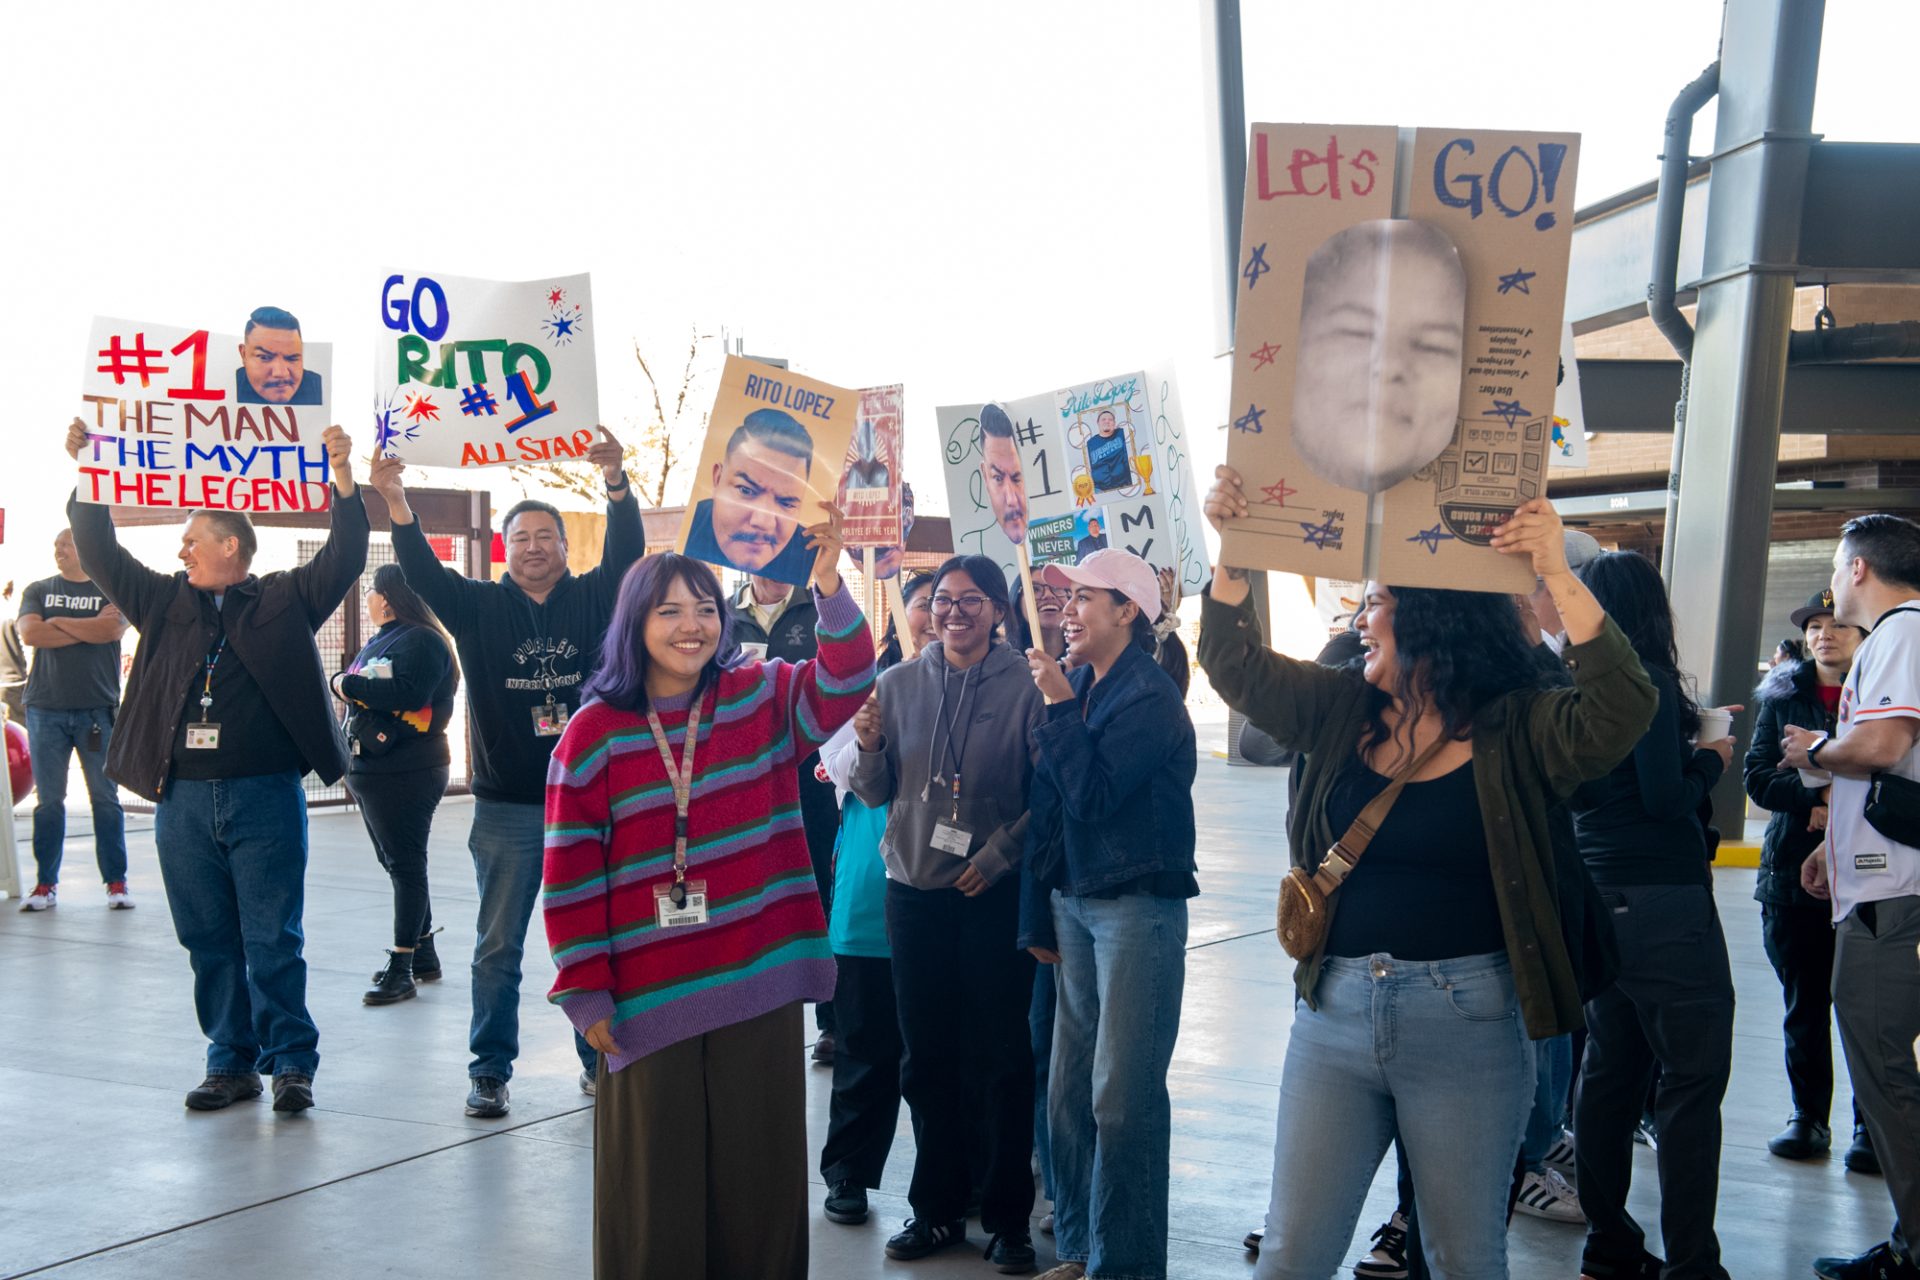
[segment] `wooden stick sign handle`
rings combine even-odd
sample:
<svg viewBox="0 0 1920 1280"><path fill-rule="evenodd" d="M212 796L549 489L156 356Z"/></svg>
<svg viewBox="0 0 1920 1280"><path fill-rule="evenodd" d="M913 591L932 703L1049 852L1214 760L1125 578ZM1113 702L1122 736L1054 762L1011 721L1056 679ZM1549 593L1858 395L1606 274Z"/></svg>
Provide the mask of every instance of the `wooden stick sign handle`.
<svg viewBox="0 0 1920 1280"><path fill-rule="evenodd" d="M1023 540L1016 545L1018 566L1021 577L1024 608L1030 631L1031 644L1036 647L1044 647L1034 588L1032 569L1027 544Z"/></svg>
<svg viewBox="0 0 1920 1280"><path fill-rule="evenodd" d="M901 575L897 574L882 584L895 635L900 644L903 660L910 660L916 656L917 641L909 621L900 582Z"/></svg>

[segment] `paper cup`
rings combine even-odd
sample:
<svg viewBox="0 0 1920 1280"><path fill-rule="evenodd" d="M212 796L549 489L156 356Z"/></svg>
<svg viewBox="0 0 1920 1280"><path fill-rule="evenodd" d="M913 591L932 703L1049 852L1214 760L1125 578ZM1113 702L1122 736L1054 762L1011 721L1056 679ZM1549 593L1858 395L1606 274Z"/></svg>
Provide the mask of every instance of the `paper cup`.
<svg viewBox="0 0 1920 1280"><path fill-rule="evenodd" d="M1700 712L1700 726L1696 742L1703 744L1717 742L1731 736L1733 714L1725 710L1717 708L1703 708Z"/></svg>

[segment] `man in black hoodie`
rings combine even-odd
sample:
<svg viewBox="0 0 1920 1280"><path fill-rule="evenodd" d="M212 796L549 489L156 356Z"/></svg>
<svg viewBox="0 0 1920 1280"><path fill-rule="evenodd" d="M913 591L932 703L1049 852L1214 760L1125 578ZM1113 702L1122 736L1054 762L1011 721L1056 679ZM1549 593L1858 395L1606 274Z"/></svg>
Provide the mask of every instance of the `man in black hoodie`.
<svg viewBox="0 0 1920 1280"><path fill-rule="evenodd" d="M525 940L542 879L545 781L549 757L570 715L579 705L579 690L595 668L620 581L645 550L640 511L623 470L619 443L602 427L602 440L589 449L587 460L603 468L608 494L607 523L600 566L577 577L568 570L564 523L553 506L529 499L513 506L502 519L508 570L502 582L473 581L437 561L406 500L400 458L375 461L369 483L386 499L392 517L394 550L408 583L454 636L466 683L473 754L474 817L469 839L480 896L472 974L468 1115L491 1118L508 1114L510 1077L519 1048L519 989ZM595 1054L576 1034L583 1092L593 1092Z"/></svg>

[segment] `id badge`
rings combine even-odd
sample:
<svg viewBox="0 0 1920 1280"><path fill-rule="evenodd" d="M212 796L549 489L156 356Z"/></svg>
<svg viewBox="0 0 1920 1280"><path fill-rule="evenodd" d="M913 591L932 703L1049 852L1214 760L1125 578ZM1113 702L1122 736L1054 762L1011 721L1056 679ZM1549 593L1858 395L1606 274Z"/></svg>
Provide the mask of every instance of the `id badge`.
<svg viewBox="0 0 1920 1280"><path fill-rule="evenodd" d="M769 646L765 644L753 642L743 642L739 646L743 654L753 661L766 662Z"/></svg>
<svg viewBox="0 0 1920 1280"><path fill-rule="evenodd" d="M186 728L185 747L190 750L217 750L219 745L220 724L216 722L189 723Z"/></svg>
<svg viewBox="0 0 1920 1280"><path fill-rule="evenodd" d="M568 709L565 703L545 704L531 708L535 736L544 737L558 736L565 730L569 717Z"/></svg>
<svg viewBox="0 0 1920 1280"><path fill-rule="evenodd" d="M968 826L956 820L937 822L930 840L933 849L963 858L967 857L970 851L972 834Z"/></svg>
<svg viewBox="0 0 1920 1280"><path fill-rule="evenodd" d="M686 896L684 905L676 907L670 897L671 883L656 887L654 891L658 927L665 929L706 924L708 920L706 882L702 880L689 880L685 882Z"/></svg>

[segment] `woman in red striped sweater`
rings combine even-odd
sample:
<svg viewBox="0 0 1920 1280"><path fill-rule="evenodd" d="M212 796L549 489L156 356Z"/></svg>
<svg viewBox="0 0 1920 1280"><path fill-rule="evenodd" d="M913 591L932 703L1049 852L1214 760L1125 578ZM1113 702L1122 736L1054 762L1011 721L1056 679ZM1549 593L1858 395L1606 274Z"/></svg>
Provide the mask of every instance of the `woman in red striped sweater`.
<svg viewBox="0 0 1920 1280"><path fill-rule="evenodd" d="M548 776L543 909L558 978L550 995L600 1055L595 1130L595 1276L603 1278L805 1277L808 1239L801 1002L831 999L835 971L803 832L794 764L856 714L873 685L874 650L865 620L839 578L840 520L811 528L820 656L797 664L746 661L731 642L724 598L711 568L682 556L658 553L637 564L622 584L587 703L572 719L554 753Z"/></svg>

